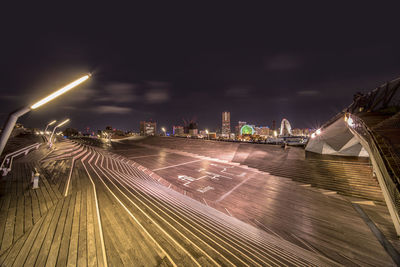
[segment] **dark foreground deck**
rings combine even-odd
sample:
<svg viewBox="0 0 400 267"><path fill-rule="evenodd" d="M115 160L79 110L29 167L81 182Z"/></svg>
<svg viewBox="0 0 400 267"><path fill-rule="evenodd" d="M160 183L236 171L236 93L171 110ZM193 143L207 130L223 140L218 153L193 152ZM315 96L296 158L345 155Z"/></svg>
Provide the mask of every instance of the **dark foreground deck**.
<svg viewBox="0 0 400 267"><path fill-rule="evenodd" d="M289 241L281 236L260 228L245 220L239 220L234 209L220 211L208 206L207 202L194 201L195 195L187 192L179 193L167 180L132 160L103 150L67 141L58 143L55 150L49 151L44 145L39 149L16 161L13 169L8 176L2 178L0 186L1 199L0 228L0 265L5 266L108 266L136 266L140 265L153 266L202 266L206 265L219 266L267 265L278 266L290 265L305 266L336 266L341 258L328 257L317 248L305 247ZM369 263L377 265L393 265L391 258L379 250L374 252L375 259ZM31 189L30 176L33 167L38 168L41 175L39 189ZM371 244L371 251L380 247ZM301 236L295 236L300 240L308 244ZM229 199L227 195L220 203ZM217 164L214 160L208 164Z"/></svg>

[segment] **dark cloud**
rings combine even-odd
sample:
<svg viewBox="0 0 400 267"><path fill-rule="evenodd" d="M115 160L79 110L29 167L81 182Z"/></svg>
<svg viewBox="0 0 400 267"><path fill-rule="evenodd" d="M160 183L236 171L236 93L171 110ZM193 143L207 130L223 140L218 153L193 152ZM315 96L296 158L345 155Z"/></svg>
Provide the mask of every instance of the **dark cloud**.
<svg viewBox="0 0 400 267"><path fill-rule="evenodd" d="M112 106L107 105L104 105L96 107L92 110L96 113L103 114L126 114L131 112L132 110L132 109L128 107Z"/></svg>
<svg viewBox="0 0 400 267"><path fill-rule="evenodd" d="M311 96L318 95L320 92L316 90L301 90L303 91L298 91L297 94L301 96Z"/></svg>
<svg viewBox="0 0 400 267"><path fill-rule="evenodd" d="M400 38L397 34L399 4L347 2L343 4L307 3L290 4L270 3L268 8L253 6L235 6L232 2L228 13L225 6L184 6L174 7L171 3L139 8L130 3L124 5L96 4L95 12L92 5L81 3L78 9L74 6L64 6L55 10L48 6L41 6L36 2L31 6L8 8L5 3L1 9L6 11L0 18L3 27L0 45L0 82L0 119L4 121L8 113L41 98L87 72L94 73L90 80L47 105L20 118L28 126L39 127L54 118L70 117L72 127L104 128L105 124L126 129L138 130L140 121L152 119L167 127L177 123L182 124L182 118L197 118L199 125L213 129L220 127L221 111L231 110L232 125L241 120L268 125L286 116L295 128L325 121L349 104L357 91L365 92L400 75Z"/></svg>
<svg viewBox="0 0 400 267"><path fill-rule="evenodd" d="M266 66L267 70L276 71L287 71L297 69L301 67L301 65L299 59L293 56L286 54L281 54L272 57L266 60Z"/></svg>

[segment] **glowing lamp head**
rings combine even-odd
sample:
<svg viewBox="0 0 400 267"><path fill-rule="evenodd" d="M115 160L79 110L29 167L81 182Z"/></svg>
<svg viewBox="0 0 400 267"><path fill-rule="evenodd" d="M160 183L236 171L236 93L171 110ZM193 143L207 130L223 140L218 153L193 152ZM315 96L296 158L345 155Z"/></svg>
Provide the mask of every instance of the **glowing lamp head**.
<svg viewBox="0 0 400 267"><path fill-rule="evenodd" d="M56 126L57 128L62 126L68 122L70 121L70 119L66 119L66 120L62 122Z"/></svg>
<svg viewBox="0 0 400 267"><path fill-rule="evenodd" d="M353 120L350 116L347 121L347 123L351 128L352 126L353 128L354 124Z"/></svg>
<svg viewBox="0 0 400 267"><path fill-rule="evenodd" d="M163 126L162 131L165 132L166 132L166 130Z"/></svg>
<svg viewBox="0 0 400 267"><path fill-rule="evenodd" d="M50 126L56 123L56 120L54 120L47 125Z"/></svg>
<svg viewBox="0 0 400 267"><path fill-rule="evenodd" d="M87 80L90 76L90 74L82 77L67 85L53 93L39 101L34 104L29 108L34 109L35 109L43 105L61 95L75 87Z"/></svg>
<svg viewBox="0 0 400 267"><path fill-rule="evenodd" d="M207 129L205 131L207 135L209 133Z"/></svg>
<svg viewBox="0 0 400 267"><path fill-rule="evenodd" d="M317 129L316 131L316 135L320 135L321 133L321 129Z"/></svg>
<svg viewBox="0 0 400 267"><path fill-rule="evenodd" d="M312 132L311 137L313 140L316 136L316 134L314 133L313 134Z"/></svg>

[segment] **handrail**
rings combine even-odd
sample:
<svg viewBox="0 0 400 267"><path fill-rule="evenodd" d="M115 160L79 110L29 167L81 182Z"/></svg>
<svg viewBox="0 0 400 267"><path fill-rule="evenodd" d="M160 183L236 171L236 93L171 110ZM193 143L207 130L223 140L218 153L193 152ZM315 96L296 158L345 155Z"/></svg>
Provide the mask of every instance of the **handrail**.
<svg viewBox="0 0 400 267"><path fill-rule="evenodd" d="M384 143L378 142L377 136L366 124L362 119L355 115L346 114L345 120L347 120L347 126L352 133L358 138L361 143L366 143L366 148L370 154L371 161L377 178L379 183L393 222L398 236L400 236L400 182L399 177L385 153L382 149L383 149L382 145L389 147L383 138ZM393 153L389 150L391 157Z"/></svg>
<svg viewBox="0 0 400 267"><path fill-rule="evenodd" d="M400 162L400 158L398 157L396 153L393 152L393 150L392 146L388 145L386 140L382 137L383 139L383 143L388 150L392 158L398 159L396 161L395 159L396 166L399 170L395 170L392 165L389 161L385 154L384 154L380 148L379 144L374 133L362 119L357 116L351 113L351 117L355 123L356 127L352 127L359 132L359 129L358 124L362 124L362 126L369 135L377 149L380 155L384 160L385 164L385 166L391 170L396 180L395 182L397 186L399 191L400 191L400 180L398 174L399 174L400 168L397 164L397 162Z"/></svg>
<svg viewBox="0 0 400 267"><path fill-rule="evenodd" d="M29 149L37 146L41 144L39 143L35 143L30 145L13 152L10 153L5 156L3 160L1 166L0 164L0 169L2 169L7 158L13 155L21 152L25 152L25 150L29 150Z"/></svg>

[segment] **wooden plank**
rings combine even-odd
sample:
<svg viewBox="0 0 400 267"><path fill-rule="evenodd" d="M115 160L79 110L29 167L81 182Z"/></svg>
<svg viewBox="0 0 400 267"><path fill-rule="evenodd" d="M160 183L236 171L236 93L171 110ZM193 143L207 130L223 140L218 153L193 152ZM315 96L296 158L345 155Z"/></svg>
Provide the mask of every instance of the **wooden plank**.
<svg viewBox="0 0 400 267"><path fill-rule="evenodd" d="M24 195L20 194L17 198L17 207L15 220L14 235L14 241L23 235L24 231L24 212L25 206L24 199Z"/></svg>
<svg viewBox="0 0 400 267"><path fill-rule="evenodd" d="M55 266L57 262L57 258L58 256L65 225L66 217L67 219L67 214L71 197L69 196L64 199L64 203L62 209L61 214L57 222L56 223L57 225L54 236L52 240L46 263L46 266Z"/></svg>
<svg viewBox="0 0 400 267"><path fill-rule="evenodd" d="M24 215L24 232L26 232L31 228L33 224L32 207L32 199L29 193L30 189L29 191L28 189L24 195L25 204Z"/></svg>
<svg viewBox="0 0 400 267"><path fill-rule="evenodd" d="M44 198L48 209L54 205L56 203L54 202L53 204L52 198L51 198L49 193L46 187L43 182L44 181L40 181L39 189L42 191L43 195Z"/></svg>
<svg viewBox="0 0 400 267"><path fill-rule="evenodd" d="M4 240L3 239L5 228L8 211L11 201L11 194L5 194L0 213L0 241Z"/></svg>
<svg viewBox="0 0 400 267"><path fill-rule="evenodd" d="M17 204L16 192L17 186L16 179L14 173L12 176L11 189L9 194L11 195L10 205L7 212L7 218L5 224L4 232L0 251L4 251L12 245L13 239L15 223L16 210Z"/></svg>
<svg viewBox="0 0 400 267"><path fill-rule="evenodd" d="M93 206L94 196L92 188L89 186L87 186L87 240L87 250L88 266L93 266L97 264L96 249L95 235L94 224L97 220L94 220L94 215ZM88 179L87 177L81 176L80 177L84 179Z"/></svg>
<svg viewBox="0 0 400 267"><path fill-rule="evenodd" d="M81 191L76 192L76 197L73 216L71 233L70 237L69 248L68 253L67 266L76 266L77 264L78 247L79 233L80 220L81 202Z"/></svg>
<svg viewBox="0 0 400 267"><path fill-rule="evenodd" d="M87 266L87 211L86 213L87 207L87 196L86 185L83 183L81 183L81 191L82 195L81 199L80 214L79 237L78 248L78 266Z"/></svg>
<svg viewBox="0 0 400 267"><path fill-rule="evenodd" d="M40 177L42 182L41 184L45 186L47 191L48 192L51 199L53 203L55 203L61 198L56 196L58 195L54 192L54 191L52 186L49 183L49 182L45 176L42 176Z"/></svg>
<svg viewBox="0 0 400 267"><path fill-rule="evenodd" d="M56 228L58 224L62 210L65 201L61 200L60 201L55 207L55 210L54 215L49 225L49 227L45 237L43 240L38 256L36 260L35 265L40 266L44 266L46 262L49 255L50 248L54 237Z"/></svg>
<svg viewBox="0 0 400 267"><path fill-rule="evenodd" d="M4 263L2 260L0 263L1 266L12 266L18 255L22 249L24 245L32 230L32 228L27 232L15 242L6 254L6 256L4 259Z"/></svg>
<svg viewBox="0 0 400 267"><path fill-rule="evenodd" d="M21 259L18 261L22 263L21 265L15 265L18 266L34 266L37 258L39 254L43 241L45 238L51 223L55 214L56 206L53 206L47 213L43 218L42 223L38 223L33 227L35 227L39 226L39 230L37 234L31 242L31 245L25 248L24 251L25 253L22 252L18 255L21 255ZM62 204L60 201L59 205Z"/></svg>
<svg viewBox="0 0 400 267"><path fill-rule="evenodd" d="M75 191L72 195L71 193L71 199L68 207L67 216L65 223L64 231L63 233L58 256L56 266L66 266L67 264L68 254L68 250L71 238L72 228L74 216L74 210L76 202L77 194Z"/></svg>
<svg viewBox="0 0 400 267"><path fill-rule="evenodd" d="M32 210L32 214L33 224L36 224L42 216L41 213L39 202L36 190L32 190L34 189L30 190L29 189L29 193L31 198Z"/></svg>

